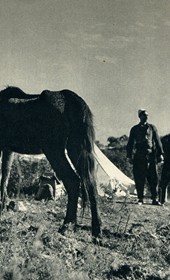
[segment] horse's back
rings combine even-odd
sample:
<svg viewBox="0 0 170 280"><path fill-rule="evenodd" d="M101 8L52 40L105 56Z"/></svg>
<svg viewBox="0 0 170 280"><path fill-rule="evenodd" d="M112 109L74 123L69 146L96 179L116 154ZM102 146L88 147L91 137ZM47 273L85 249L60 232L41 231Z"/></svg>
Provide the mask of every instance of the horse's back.
<svg viewBox="0 0 170 280"><path fill-rule="evenodd" d="M57 91L44 90L39 94L30 94L26 93L19 88L17 87L7 87L7 88L1 91L0 92L0 102L3 101L8 101L11 103L17 103L15 104L22 103L26 103L30 100L39 99L40 103L45 103L48 105L50 105L63 112L66 107L66 105L68 109L68 105L71 107L76 107L77 110L79 106L81 109L82 107L87 105L83 99L73 91L66 89L61 90Z"/></svg>
<svg viewBox="0 0 170 280"><path fill-rule="evenodd" d="M41 96L41 98L46 100L48 102L55 105L61 102L73 102L73 104L80 103L80 104L84 104L88 105L85 102L79 95L72 91L68 89L62 89L64 90L54 91L46 90L42 91Z"/></svg>
<svg viewBox="0 0 170 280"><path fill-rule="evenodd" d="M41 95L40 99L46 103L47 104L53 107L53 110L55 110L66 116L72 123L76 122L76 124L79 120L83 120L86 115L90 116L92 119L92 114L87 104L79 95L72 91L67 89L65 89L58 91L54 91L44 90L41 94Z"/></svg>

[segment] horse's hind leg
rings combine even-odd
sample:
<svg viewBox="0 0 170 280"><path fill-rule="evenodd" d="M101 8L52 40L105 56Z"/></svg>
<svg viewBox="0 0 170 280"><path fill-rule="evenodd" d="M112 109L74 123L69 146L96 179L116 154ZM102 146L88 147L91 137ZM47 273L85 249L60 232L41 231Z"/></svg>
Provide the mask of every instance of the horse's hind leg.
<svg viewBox="0 0 170 280"><path fill-rule="evenodd" d="M89 175L88 182L88 186L86 187L87 189L90 203L92 222L92 235L95 237L101 237L101 221L98 209L98 197L97 188L94 176L93 177L93 173L92 172L90 177ZM69 140L67 146L68 155L80 176L82 176L82 181L81 179L82 185L85 178L83 178L82 173L82 166L80 165L79 164L80 157L82 150L80 145L78 143L77 145L78 139L76 138L72 138L74 139ZM88 159L88 157L84 159L87 164Z"/></svg>
<svg viewBox="0 0 170 280"><path fill-rule="evenodd" d="M63 227L59 232L63 232L67 229L68 225L75 226L77 221L77 206L79 191L80 184L80 180L79 178L70 165L65 155L64 150L57 150L47 149L48 148L44 149L44 153L49 161L58 178L62 181L66 189L68 196L68 201L66 214Z"/></svg>
<svg viewBox="0 0 170 280"><path fill-rule="evenodd" d="M10 172L11 167L13 159L13 154L12 152L8 150L4 150L2 156L2 170L1 187L1 200L2 204L1 206L1 210L4 209L6 203L7 195L7 188Z"/></svg>

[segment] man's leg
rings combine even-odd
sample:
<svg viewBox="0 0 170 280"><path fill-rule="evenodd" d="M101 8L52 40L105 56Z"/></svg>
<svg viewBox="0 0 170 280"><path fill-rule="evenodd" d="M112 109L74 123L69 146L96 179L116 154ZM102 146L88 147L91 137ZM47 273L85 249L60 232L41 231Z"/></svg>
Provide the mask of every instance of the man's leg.
<svg viewBox="0 0 170 280"><path fill-rule="evenodd" d="M150 162L148 168L147 174L147 178L150 188L151 194L151 198L153 202L153 205L157 199L157 191L158 181L158 177L157 166L154 160Z"/></svg>
<svg viewBox="0 0 170 280"><path fill-rule="evenodd" d="M144 194L144 188L146 175L147 169L147 163L146 159L136 158L134 158L133 169L134 178L137 192L138 198L140 202L143 202Z"/></svg>

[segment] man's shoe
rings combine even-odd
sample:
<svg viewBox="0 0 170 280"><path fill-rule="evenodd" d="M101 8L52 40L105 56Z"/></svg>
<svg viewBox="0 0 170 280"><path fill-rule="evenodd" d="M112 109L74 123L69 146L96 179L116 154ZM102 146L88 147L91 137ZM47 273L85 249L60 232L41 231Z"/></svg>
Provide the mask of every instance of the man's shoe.
<svg viewBox="0 0 170 280"><path fill-rule="evenodd" d="M165 204L163 203L161 203L161 205L164 209L164 206L166 208Z"/></svg>
<svg viewBox="0 0 170 280"><path fill-rule="evenodd" d="M140 205L144 204L143 203L143 200L141 200L139 199L137 204Z"/></svg>
<svg viewBox="0 0 170 280"><path fill-rule="evenodd" d="M152 205L158 206L162 206L162 205L159 201L155 200L153 200L152 203Z"/></svg>

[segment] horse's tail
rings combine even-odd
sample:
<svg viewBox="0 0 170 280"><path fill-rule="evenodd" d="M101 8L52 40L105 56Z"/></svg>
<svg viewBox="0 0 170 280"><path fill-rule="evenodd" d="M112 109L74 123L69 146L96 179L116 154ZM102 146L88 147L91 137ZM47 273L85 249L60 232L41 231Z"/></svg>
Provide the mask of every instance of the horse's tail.
<svg viewBox="0 0 170 280"><path fill-rule="evenodd" d="M84 101L81 97L70 91L64 91L65 94L67 115L70 121L70 135L68 139L68 144L67 148L68 154L81 180L81 190L83 206L85 207L89 196L90 190L96 188L95 169L94 147L95 135L93 121L93 115L88 105Z"/></svg>
<svg viewBox="0 0 170 280"><path fill-rule="evenodd" d="M96 188L95 164L94 151L94 146L95 136L93 122L93 116L89 108L86 108L86 112L84 118L82 127L81 132L80 144L81 148L77 164L78 172L81 179L81 191L82 195L83 209L84 209L87 203L89 194L91 188Z"/></svg>
<svg viewBox="0 0 170 280"><path fill-rule="evenodd" d="M96 174L95 161L94 150L95 134L93 120L93 115L87 104L84 106L83 115L81 129L79 139L79 143L80 151L77 164L77 170L79 175L81 179L81 192L83 211L84 211L88 201L89 195L95 195L95 197L97 192L96 185Z"/></svg>

